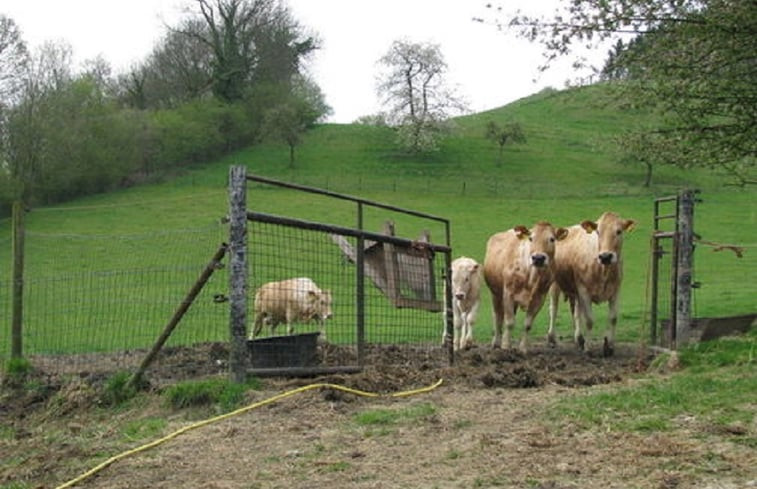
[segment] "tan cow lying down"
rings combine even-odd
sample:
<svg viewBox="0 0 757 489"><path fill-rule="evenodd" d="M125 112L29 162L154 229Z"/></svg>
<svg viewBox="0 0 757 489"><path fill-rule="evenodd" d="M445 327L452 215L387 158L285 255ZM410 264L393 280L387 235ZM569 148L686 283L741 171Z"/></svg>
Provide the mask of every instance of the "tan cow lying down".
<svg viewBox="0 0 757 489"><path fill-rule="evenodd" d="M453 350L467 349L473 345L473 328L477 315L480 303L480 288L482 273L480 264L472 258L462 256L451 262L451 286L453 321ZM445 330L445 339L447 338Z"/></svg>
<svg viewBox="0 0 757 489"><path fill-rule="evenodd" d="M604 356L612 355L614 348L614 337L618 314L618 301L623 273L622 250L623 234L634 226L635 221L631 219L624 219L611 212L604 212L596 222L588 220L569 228L567 237L558 244L555 255L555 282L550 293L550 323L548 337L550 343L555 344L555 326L560 290L570 302L573 320L575 342L582 349L589 349L590 335L593 325L592 303L609 302L608 327L604 340L603 351Z"/></svg>
<svg viewBox="0 0 757 489"><path fill-rule="evenodd" d="M300 322L318 321L320 329L320 340L326 340L325 320L332 317L332 296L330 290L321 290L312 279L304 277L266 283L257 290L254 301L254 311L255 315L254 326L250 339L259 336L264 324L269 325L271 335L279 323L287 323L287 333L291 335L294 331L293 323Z"/></svg>
<svg viewBox="0 0 757 489"><path fill-rule="evenodd" d="M494 315L494 332L492 347L510 348L512 332L515 322L515 314L519 306L525 311L524 330L520 345L522 351L527 351L528 335L535 317L541 308L553 279L555 245L556 241L563 239L567 233L566 228L556 228L548 222L539 222L530 229L520 226L493 235L488 240L484 265L484 276L492 295ZM505 325L504 340L502 336L503 319Z"/></svg>

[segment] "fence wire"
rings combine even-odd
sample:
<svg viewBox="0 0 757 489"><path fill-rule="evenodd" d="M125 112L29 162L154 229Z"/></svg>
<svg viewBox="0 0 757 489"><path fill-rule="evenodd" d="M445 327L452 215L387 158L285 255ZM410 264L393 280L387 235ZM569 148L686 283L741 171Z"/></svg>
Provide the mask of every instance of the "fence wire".
<svg viewBox="0 0 757 489"><path fill-rule="evenodd" d="M23 351L35 364L59 372L110 371L131 368L140 362L159 335L226 236L226 228L220 224L203 228L120 236L43 233L27 231L25 241L25 266L23 316ZM213 275L166 344L168 348L218 341L228 341L228 308L214 299L228 289L228 277L223 269ZM10 353L10 328L4 326L0 331L0 359ZM11 283L3 280L0 284L0 301L10 305ZM5 308L4 324L10 324L10 308Z"/></svg>

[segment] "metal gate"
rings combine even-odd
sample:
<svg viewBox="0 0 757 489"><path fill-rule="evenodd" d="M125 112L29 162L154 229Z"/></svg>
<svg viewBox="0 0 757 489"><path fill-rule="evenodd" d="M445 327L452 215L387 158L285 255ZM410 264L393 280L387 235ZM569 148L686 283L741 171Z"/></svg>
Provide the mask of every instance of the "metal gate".
<svg viewBox="0 0 757 489"><path fill-rule="evenodd" d="M699 286L692 280L694 249L693 221L697 190L685 190L676 195L657 198L654 202L654 227L651 244L652 250L650 301L650 340L652 344L659 344L674 348L690 328L692 321L691 307L692 289Z"/></svg>
<svg viewBox="0 0 757 489"><path fill-rule="evenodd" d="M392 363L397 355L422 355L452 361L452 344L442 345L443 331L451 331L451 310L447 310L449 287L445 287L451 260L449 221L444 218L313 187L289 183L258 176L246 175L245 167L233 167L230 172L230 327L232 340L230 365L233 377L240 379L246 374L263 375L305 375L356 371L374 363ZM280 331L251 339L250 328L263 309L254 305L256 291L295 277L304 278L317 285L316 292L328 295L333 315L322 328L318 321L299 321L294 326L295 334L285 334L287 325L276 326ZM251 195L247 204L247 190L251 182L262 188L259 195L272 195L267 190L293 191L294 195L311 194L354 204L354 227L262 212L254 210L256 199ZM443 230L443 244L433 242L428 232L421 232L417 238L396 236L394 221L386 220L381 231L374 232L364 229L364 211L370 209L434 223Z"/></svg>

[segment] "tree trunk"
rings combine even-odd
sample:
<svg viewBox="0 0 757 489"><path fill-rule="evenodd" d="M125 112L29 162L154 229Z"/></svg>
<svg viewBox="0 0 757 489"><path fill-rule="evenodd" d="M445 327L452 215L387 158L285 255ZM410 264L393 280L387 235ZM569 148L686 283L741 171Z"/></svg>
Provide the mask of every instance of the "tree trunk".
<svg viewBox="0 0 757 489"><path fill-rule="evenodd" d="M651 183L653 166L650 162L644 162L646 169L644 187L649 187Z"/></svg>

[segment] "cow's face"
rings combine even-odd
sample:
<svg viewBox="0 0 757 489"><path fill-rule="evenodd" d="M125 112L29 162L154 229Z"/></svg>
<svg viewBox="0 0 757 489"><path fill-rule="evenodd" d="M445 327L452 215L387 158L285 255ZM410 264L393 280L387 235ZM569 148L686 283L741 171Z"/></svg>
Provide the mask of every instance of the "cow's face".
<svg viewBox="0 0 757 489"><path fill-rule="evenodd" d="M580 225L589 233L596 231L598 236L598 248L597 261L602 265L607 266L619 263L623 240L623 234L633 228L635 221L631 219L622 219L617 214L610 212L606 212L602 214L597 222L585 221Z"/></svg>
<svg viewBox="0 0 757 489"><path fill-rule="evenodd" d="M544 267L550 265L554 256L556 242L563 239L567 234L567 229L563 228L556 228L547 222L539 222L534 227L529 230L528 237L530 244L530 254L531 264L536 267Z"/></svg>
<svg viewBox="0 0 757 489"><path fill-rule="evenodd" d="M318 294L317 305L317 314L321 320L330 319L332 316L332 295L330 290L323 290Z"/></svg>
<svg viewBox="0 0 757 489"><path fill-rule="evenodd" d="M466 262L461 264L452 272L452 289L454 298L460 301L464 300L470 292L473 282L479 279L479 264L472 262Z"/></svg>

